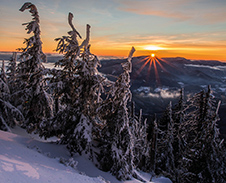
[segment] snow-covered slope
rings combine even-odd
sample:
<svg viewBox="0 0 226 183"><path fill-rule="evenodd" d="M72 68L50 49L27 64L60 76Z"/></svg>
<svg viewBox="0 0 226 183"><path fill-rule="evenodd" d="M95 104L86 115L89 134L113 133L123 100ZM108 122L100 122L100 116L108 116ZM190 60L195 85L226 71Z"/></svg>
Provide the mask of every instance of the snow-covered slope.
<svg viewBox="0 0 226 183"><path fill-rule="evenodd" d="M17 128L12 130L13 133L11 133L0 131L0 182L9 183L28 183L26 182L33 183L39 182L46 183L52 182L55 183L67 183L71 182L76 183L104 183L108 182L115 183L120 182L113 176L109 173L100 171L89 161L80 156L76 156L72 159L69 154L65 146L60 145L50 142L42 140L35 136L26 134L23 130L17 127ZM170 183L171 181L165 178L154 178L152 183ZM148 180L150 180L150 175L144 173L140 176L142 176ZM137 180L124 181L124 183L136 183L141 182ZM67 165L69 164L73 166Z"/></svg>

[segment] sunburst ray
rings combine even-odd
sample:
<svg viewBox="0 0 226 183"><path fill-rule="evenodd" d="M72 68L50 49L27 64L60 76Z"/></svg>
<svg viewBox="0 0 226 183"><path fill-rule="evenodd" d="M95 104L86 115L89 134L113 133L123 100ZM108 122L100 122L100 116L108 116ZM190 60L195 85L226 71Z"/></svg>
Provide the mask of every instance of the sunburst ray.
<svg viewBox="0 0 226 183"><path fill-rule="evenodd" d="M138 70L137 70L135 75L133 79L136 79L140 74L145 67L146 66L148 65L146 80L148 81L150 79L152 67L153 65L154 70L154 74L155 80L157 85L161 86L161 83L159 75L159 69L161 68L162 71L167 72L168 72L165 67L164 69L163 63L165 63L172 67L177 68L174 65L167 61L163 59L159 58L154 54L156 53L153 53L148 56L140 60L133 64L135 65L139 64L143 62L144 62Z"/></svg>

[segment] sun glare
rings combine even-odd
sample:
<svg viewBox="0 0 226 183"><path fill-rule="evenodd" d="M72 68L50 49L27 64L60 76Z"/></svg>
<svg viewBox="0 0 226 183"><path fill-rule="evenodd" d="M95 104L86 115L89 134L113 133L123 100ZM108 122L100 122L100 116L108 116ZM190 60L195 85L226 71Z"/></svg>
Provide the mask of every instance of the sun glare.
<svg viewBox="0 0 226 183"><path fill-rule="evenodd" d="M150 45L152 46L147 46L143 48L146 50L152 50L155 51L164 49L158 46Z"/></svg>
<svg viewBox="0 0 226 183"><path fill-rule="evenodd" d="M155 55L153 52L151 55L152 58L156 56Z"/></svg>

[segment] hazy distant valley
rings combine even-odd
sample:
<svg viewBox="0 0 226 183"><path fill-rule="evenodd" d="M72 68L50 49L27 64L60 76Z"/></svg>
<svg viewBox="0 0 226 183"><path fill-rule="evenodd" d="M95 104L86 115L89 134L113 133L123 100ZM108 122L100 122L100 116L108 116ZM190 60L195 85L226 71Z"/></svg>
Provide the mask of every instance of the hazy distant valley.
<svg viewBox="0 0 226 183"><path fill-rule="evenodd" d="M175 105L178 100L180 89L184 88L185 95L188 99L193 94L203 90L207 90L208 85L211 85L212 90L214 91L213 95L215 96L217 101L221 100L222 102L220 110L220 124L221 132L226 135L226 86L226 63L215 61L209 61L199 60L193 61L183 58L178 57L176 58L170 58L158 59L155 61L155 65L146 59L147 57L144 56L138 57L132 59L133 66L131 76L131 88L133 95L133 101L135 101L137 110L142 109L144 115L151 119L154 113L161 114L166 108L171 100ZM102 67L100 68L100 72L104 73L109 77L118 76L122 71L120 63L127 61L122 59L116 59L112 60L102 60Z"/></svg>

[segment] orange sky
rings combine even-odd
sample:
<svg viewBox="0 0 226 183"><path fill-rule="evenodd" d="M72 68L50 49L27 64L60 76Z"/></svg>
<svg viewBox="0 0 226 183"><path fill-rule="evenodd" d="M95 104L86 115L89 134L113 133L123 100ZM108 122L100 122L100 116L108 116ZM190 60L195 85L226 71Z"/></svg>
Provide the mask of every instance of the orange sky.
<svg viewBox="0 0 226 183"><path fill-rule="evenodd" d="M126 57L131 47L135 45L136 51L134 56L148 55L155 52L158 57L184 57L190 59L198 59L213 60L217 60L226 61L226 46L212 43L213 45L206 46L202 45L195 45L177 44L167 45L167 41L164 46L160 46L157 44L148 44L150 45L140 43L132 42L123 44L118 42L113 43L104 40L94 41L91 40L91 52L97 55L102 56L119 56ZM0 51L16 51L17 48L23 47L23 38L19 39L11 39L5 38L5 41L3 38L0 42L4 43L0 45ZM43 44L43 51L46 53L55 53L54 48L55 49L57 45L55 41L44 37L42 38ZM160 48L152 50L152 46L157 46Z"/></svg>
<svg viewBox="0 0 226 183"><path fill-rule="evenodd" d="M58 37L65 36L70 29L67 20L68 12L74 12L74 24L84 39L85 35L85 27L88 22L91 26L91 52L97 55L104 56L121 56L126 57L132 45L136 48L135 56L147 55L154 52L146 48L159 47L159 49L154 51L160 57L184 57L190 59L196 59L217 60L226 61L226 21L225 17L226 1L218 0L213 1L209 0L200 0L196 2L188 0L161 0L157 1L133 0L114 0L93 2L88 0L78 1L68 0L67 3L60 0L56 1L52 0L47 1L39 0L32 1L37 7L40 15L41 37L43 44L43 51L47 53L52 53L56 47L57 43L53 40ZM21 24L30 21L31 17L29 11L21 12L18 11L24 2L21 0L8 0L10 1L0 2L0 10L1 14L0 19L0 51L14 51L18 48L23 47L23 39L29 37Z"/></svg>

